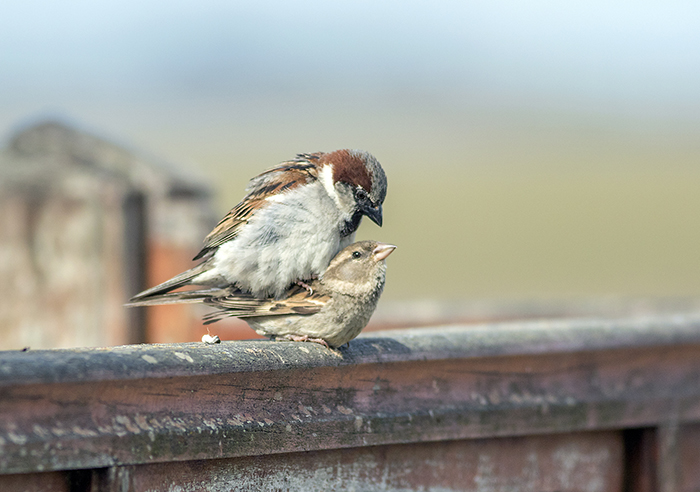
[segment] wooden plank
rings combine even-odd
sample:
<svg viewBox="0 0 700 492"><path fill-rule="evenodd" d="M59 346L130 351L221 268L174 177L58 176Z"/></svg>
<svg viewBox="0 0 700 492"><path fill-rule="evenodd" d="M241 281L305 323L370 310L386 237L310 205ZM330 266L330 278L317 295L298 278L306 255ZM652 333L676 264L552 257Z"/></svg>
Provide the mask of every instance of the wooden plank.
<svg viewBox="0 0 700 492"><path fill-rule="evenodd" d="M71 489L71 485L77 485L78 481L72 481L68 472L47 472L45 473L16 474L0 475L0 490L10 492L68 492L72 490L87 490L84 488L77 488Z"/></svg>
<svg viewBox="0 0 700 492"><path fill-rule="evenodd" d="M0 190L0 244L8 261L0 261L0 275L5 280L0 288L3 301L0 305L0 343L4 348L47 347L96 346L127 342L127 314L121 306L125 299L122 260L122 221L119 183L101 183L93 176L83 176L79 179L71 175L56 181L51 190L25 192L21 189Z"/></svg>
<svg viewBox="0 0 700 492"><path fill-rule="evenodd" d="M492 325L378 333L354 341L338 354L315 344L259 341L229 343L213 346L197 344L116 347L111 349L8 352L0 354L0 473L14 473L247 456L389 444L651 426L666 422L672 411L680 424L700 420L700 324L696 317L676 317L619 321L578 321Z"/></svg>
<svg viewBox="0 0 700 492"><path fill-rule="evenodd" d="M4 348L97 346L148 341L168 341L167 335L158 340L148 333L144 310L127 311L122 306L128 298L152 283L143 277L149 272L147 244L169 245L162 253L175 255L160 261L181 262L175 274L191 266L191 258L201 246L201 240L215 222L210 207L210 191L197 178L96 137L54 122L44 122L25 129L12 138L6 149L0 149L0 247L3 253L0 259L0 299L0 344ZM191 319L197 315L190 309L183 312ZM187 327L180 316L176 321ZM193 340L183 335L178 339Z"/></svg>
<svg viewBox="0 0 700 492"><path fill-rule="evenodd" d="M228 491L247 490L270 491L282 490L301 491L366 490L401 491L412 490L460 490L470 492L489 490L559 492L570 491L613 492L622 490L623 450L621 434L616 431L563 435L537 436L483 440L467 440L380 446L217 460L121 467L121 473L103 473L100 490L118 490L115 485L127 484L126 490L169 491L173 490Z"/></svg>
<svg viewBox="0 0 700 492"><path fill-rule="evenodd" d="M654 492L658 491L657 468L658 457L657 444L657 435L656 428L634 428L623 431L625 446L625 492Z"/></svg>
<svg viewBox="0 0 700 492"><path fill-rule="evenodd" d="M680 492L681 470L680 466L679 443L679 425L676 413L672 408L666 420L656 429L657 443L657 490L660 492Z"/></svg>
<svg viewBox="0 0 700 492"><path fill-rule="evenodd" d="M201 343L130 345L95 349L85 348L56 350L0 351L0 387L39 383L102 381L106 379L122 380L182 376L209 376L217 374L301 368L346 366L362 364L404 362L422 362L430 360L471 359L501 356L547 355L619 349L658 348L700 344L700 314L678 315L627 319L582 319L444 326L386 331L363 334L339 352L328 351L315 344L257 341L235 342L209 346ZM172 354L178 351L195 359L194 364ZM154 364L147 361L144 356L155 357L158 362Z"/></svg>
<svg viewBox="0 0 700 492"><path fill-rule="evenodd" d="M680 426L678 437L678 447L680 478L678 491L686 492L696 492L700 490L700 424L687 424Z"/></svg>
<svg viewBox="0 0 700 492"><path fill-rule="evenodd" d="M149 286L146 272L149 264L147 246L147 212L146 208L147 198L143 192L132 190L124 196L122 207L124 216L123 223L123 249L122 268L124 272L125 290L128 295L145 290ZM143 308L135 308L127 311L128 323L128 335L126 343L147 343L147 310Z"/></svg>

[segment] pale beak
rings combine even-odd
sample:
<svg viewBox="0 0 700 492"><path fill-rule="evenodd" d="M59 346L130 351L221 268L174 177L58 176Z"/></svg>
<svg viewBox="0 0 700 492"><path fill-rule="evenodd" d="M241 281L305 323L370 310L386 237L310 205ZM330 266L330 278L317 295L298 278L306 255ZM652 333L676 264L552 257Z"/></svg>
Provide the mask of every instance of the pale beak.
<svg viewBox="0 0 700 492"><path fill-rule="evenodd" d="M374 258L378 261L384 260L387 257L396 249L396 246L394 245L382 243L378 243L378 244L373 251Z"/></svg>

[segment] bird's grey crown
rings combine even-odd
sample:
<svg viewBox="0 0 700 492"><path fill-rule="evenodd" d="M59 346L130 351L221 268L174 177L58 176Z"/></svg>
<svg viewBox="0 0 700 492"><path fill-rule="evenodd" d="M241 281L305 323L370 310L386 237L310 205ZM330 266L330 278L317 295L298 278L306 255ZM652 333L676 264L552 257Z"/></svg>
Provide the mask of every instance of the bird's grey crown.
<svg viewBox="0 0 700 492"><path fill-rule="evenodd" d="M386 175L382 167L376 158L368 152L361 150L354 149L349 151L351 155L360 159L364 162L367 169L372 177L372 183L371 190L367 190L371 200L376 205L381 205L385 199L388 185Z"/></svg>

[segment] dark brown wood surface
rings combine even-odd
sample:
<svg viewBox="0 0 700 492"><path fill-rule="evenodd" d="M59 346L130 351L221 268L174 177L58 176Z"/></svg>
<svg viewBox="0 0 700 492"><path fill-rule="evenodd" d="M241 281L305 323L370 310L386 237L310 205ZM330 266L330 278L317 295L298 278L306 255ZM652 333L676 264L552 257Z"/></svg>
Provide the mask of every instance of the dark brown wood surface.
<svg viewBox="0 0 700 492"><path fill-rule="evenodd" d="M166 490L175 483L184 490L195 490L204 483L212 490L294 490L298 491L349 490L459 490L468 491L529 490L543 492L574 490L613 492L622 491L623 465L623 444L618 432L594 432L544 436L448 441L365 447L348 449L250 457L240 459L197 461L175 464L170 463L127 467L125 480L133 490Z"/></svg>
<svg viewBox="0 0 700 492"><path fill-rule="evenodd" d="M386 456L404 456L410 449L422 464L433 451L453 458L462 452L478 461L497 454L507 463L524 459L526 449L538 449L539 463L554 463L548 441L575 447L589 439L603 439L602 447L586 448L595 456L605 448L629 484L634 481L628 472L636 466L655 469L630 490L644 490L651 482L668 486L662 490L698 490L700 478L694 467L700 417L700 316L674 316L617 320L590 319L448 327L369 333L336 353L315 344L264 341L230 342L212 346L202 344L144 345L96 349L15 352L0 352L0 475L71 470L93 470L90 480L101 491L116 483L136 483L174 475L164 470L208 469L218 463L225 469L235 470L259 456L268 456L268 471L282 465L285 456L302 469L306 452L329 453L318 459L322 470L339 460L337 480L350 480L350 463L370 458L389 471L405 458L384 460ZM506 478L517 469L495 461L494 477ZM454 442L440 452L427 443ZM556 465L537 466L541 473L555 473ZM604 490L554 487L541 490ZM377 458L378 446L390 453ZM644 428L655 429L651 435L637 432ZM621 481L614 473L607 484ZM483 438L490 443L474 447Z"/></svg>

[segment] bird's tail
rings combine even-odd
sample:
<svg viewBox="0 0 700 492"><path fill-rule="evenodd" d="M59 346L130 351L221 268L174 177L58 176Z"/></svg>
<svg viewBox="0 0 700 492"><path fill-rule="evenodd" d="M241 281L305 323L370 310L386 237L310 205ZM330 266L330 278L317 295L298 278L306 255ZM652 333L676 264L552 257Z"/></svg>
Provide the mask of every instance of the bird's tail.
<svg viewBox="0 0 700 492"><path fill-rule="evenodd" d="M196 277L207 271L211 267L205 262L158 285L133 296L125 306L129 307L188 302L201 302L203 293L214 289L170 293L171 291L186 285L191 285Z"/></svg>

